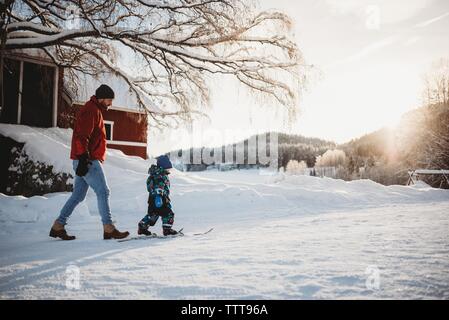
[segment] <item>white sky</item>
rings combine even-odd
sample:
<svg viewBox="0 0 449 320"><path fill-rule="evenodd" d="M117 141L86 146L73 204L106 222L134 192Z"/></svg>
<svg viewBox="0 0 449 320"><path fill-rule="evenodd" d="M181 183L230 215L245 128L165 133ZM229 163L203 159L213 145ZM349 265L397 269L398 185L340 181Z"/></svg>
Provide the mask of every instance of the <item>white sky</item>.
<svg viewBox="0 0 449 320"><path fill-rule="evenodd" d="M295 22L293 32L307 63L317 66L322 73L321 79L312 84L299 103L300 114L296 122L288 126L280 115L276 117L275 106L260 106L260 102L250 98L245 89L226 79L218 79L212 83L212 108L209 121L197 122L194 127L198 139L194 141L179 130L165 132L161 135L150 128L149 153L153 155L183 147L204 145L211 146L245 138L253 133L273 130L328 139L341 143L388 125L394 125L403 113L421 105L422 75L429 67L431 62L441 57L449 57L449 0L318 0L261 0L261 9L276 9L288 13ZM235 136L228 137L232 130Z"/></svg>

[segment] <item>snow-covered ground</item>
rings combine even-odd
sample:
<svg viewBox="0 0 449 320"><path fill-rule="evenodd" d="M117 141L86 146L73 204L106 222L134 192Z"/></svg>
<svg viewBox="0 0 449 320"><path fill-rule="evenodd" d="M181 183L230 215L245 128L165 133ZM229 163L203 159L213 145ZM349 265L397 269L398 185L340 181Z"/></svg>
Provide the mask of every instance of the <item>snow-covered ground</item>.
<svg viewBox="0 0 449 320"><path fill-rule="evenodd" d="M267 175L254 169L244 171L185 173L175 171L171 176L175 225L189 233L215 228L209 235L177 238L122 242L102 240L102 231L94 194L90 190L87 200L77 208L69 222L68 230L77 236L77 240L68 242L48 238L49 227L70 194L60 193L31 198L0 196L0 299L37 299L70 298L89 299L140 298L161 299L240 299L401 298L410 299L449 299L449 191L429 188L425 186L383 186L368 180L348 182L324 178L278 174ZM111 206L118 227L136 233L136 224L146 211L145 179L150 162L111 150L104 166L111 190ZM54 129L23 130L28 136L1 124L0 130L26 142L47 139L51 154L27 147L37 160L53 161L60 168L70 168L67 144L70 140L70 130ZM160 234L160 222L153 229Z"/></svg>

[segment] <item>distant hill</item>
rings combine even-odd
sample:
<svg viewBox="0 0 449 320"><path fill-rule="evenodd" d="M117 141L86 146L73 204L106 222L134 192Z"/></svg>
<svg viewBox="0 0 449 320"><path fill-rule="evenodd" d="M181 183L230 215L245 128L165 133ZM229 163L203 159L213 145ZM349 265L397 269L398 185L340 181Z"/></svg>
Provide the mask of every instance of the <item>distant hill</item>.
<svg viewBox="0 0 449 320"><path fill-rule="evenodd" d="M420 168L425 169L449 169L449 106L445 104L436 104L431 106L421 107L410 111L403 115L396 128L385 127L343 144L338 145L334 142L312 137L306 137L301 135L278 133L278 167L286 167L290 160L305 161L308 167L314 167L318 156L322 156L329 150L339 149L344 151L344 160L338 166L335 177L347 180L362 179L370 179L386 185L397 184L405 184L408 179L408 170ZM202 163L190 166L187 170L205 170L211 166L227 163L233 168L247 168L263 166L248 163L248 141L256 141L258 136L254 135L233 145L222 146L222 158L208 164ZM244 145L244 161L237 163L235 156L232 162L224 157L226 148L232 147L235 155L238 145ZM193 163L193 153L201 154L204 148L196 148L191 150L190 163ZM430 179L429 183L435 186L440 179Z"/></svg>
<svg viewBox="0 0 449 320"><path fill-rule="evenodd" d="M407 163L412 166L442 166L449 165L448 162L440 161L440 163L434 162L435 158L428 154L429 145L444 143L448 139L449 129L449 106L445 104L437 104L411 110L403 115L398 125L394 128L385 127L340 145L337 147L348 153L354 153L359 156L364 157L381 157L385 160L394 161L408 160ZM427 154L424 160L423 155Z"/></svg>
<svg viewBox="0 0 449 320"><path fill-rule="evenodd" d="M338 145L338 148L348 153L355 153L361 156L366 157L379 157L386 156L388 152L391 152L393 142L391 138L395 136L395 130L385 127L370 133L362 136L358 138L353 139L346 143Z"/></svg>
<svg viewBox="0 0 449 320"><path fill-rule="evenodd" d="M328 150L337 148L337 144L334 142L317 138L291 134L279 133L278 139L279 147L279 167L286 167L287 163L291 160L305 161L308 167L312 167L315 165L316 157L323 154Z"/></svg>
<svg viewBox="0 0 449 320"><path fill-rule="evenodd" d="M345 152L348 158L348 176L352 175L354 170L364 166L364 177L386 184L403 183L407 178L407 171L411 169L449 169L449 105L440 103L418 108L410 111L403 115L398 125L394 128L384 128L337 146ZM436 185L442 180L438 177L430 177L428 183ZM350 178L358 178L353 176Z"/></svg>
<svg viewBox="0 0 449 320"><path fill-rule="evenodd" d="M336 143L334 142L312 137L307 137L300 135L281 133L275 132L278 136L278 167L285 167L290 160L306 161L308 165L312 167L314 165L316 157L322 154L328 150L336 147ZM231 145L225 145L221 146L222 150L232 147L235 155L238 146L244 145L244 163L236 164L236 159L234 156L233 163L241 167L252 167L255 165L248 165L248 159L247 155L248 151L248 141L257 141L259 135L253 135L246 139L235 143ZM191 151L191 156L190 161L193 162L193 152L200 152L203 148L182 149L183 154L185 152ZM194 170L205 170L207 165L202 164L193 166ZM270 134L266 134L268 145ZM225 162L223 151L223 158L221 162ZM269 153L269 147L267 147L267 152ZM258 153L257 147L255 154ZM215 164L220 163L218 160Z"/></svg>
<svg viewBox="0 0 449 320"><path fill-rule="evenodd" d="M336 143L332 141L324 140L319 138L311 137L306 137L301 135L291 134L282 133L278 133L278 141L281 145L281 143L294 144L302 144L317 147L321 147L328 146L335 147Z"/></svg>

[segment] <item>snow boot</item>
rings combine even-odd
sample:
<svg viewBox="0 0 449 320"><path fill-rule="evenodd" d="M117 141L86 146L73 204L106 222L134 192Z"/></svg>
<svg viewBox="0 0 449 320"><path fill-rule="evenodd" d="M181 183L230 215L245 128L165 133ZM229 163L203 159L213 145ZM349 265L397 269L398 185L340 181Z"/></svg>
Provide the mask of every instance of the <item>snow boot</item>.
<svg viewBox="0 0 449 320"><path fill-rule="evenodd" d="M141 222L139 222L138 227L138 235L142 235L149 236L152 234L148 229L148 226Z"/></svg>
<svg viewBox="0 0 449 320"><path fill-rule="evenodd" d="M76 238L77 237L68 235L65 229L59 230L55 230L53 227L50 231L49 236L55 238L59 238L63 240L75 240Z"/></svg>
<svg viewBox="0 0 449 320"><path fill-rule="evenodd" d="M178 232L170 227L164 227L163 230L163 235L166 236L170 235L174 235L178 234Z"/></svg>
<svg viewBox="0 0 449 320"><path fill-rule="evenodd" d="M63 225L57 222L55 222L52 227L50 231L49 236L55 238L59 238L63 240L73 240L77 237L68 235Z"/></svg>
<svg viewBox="0 0 449 320"><path fill-rule="evenodd" d="M104 240L115 239L121 239L125 238L129 235L129 231L121 232L114 227L116 226L110 225L105 225L104 230Z"/></svg>

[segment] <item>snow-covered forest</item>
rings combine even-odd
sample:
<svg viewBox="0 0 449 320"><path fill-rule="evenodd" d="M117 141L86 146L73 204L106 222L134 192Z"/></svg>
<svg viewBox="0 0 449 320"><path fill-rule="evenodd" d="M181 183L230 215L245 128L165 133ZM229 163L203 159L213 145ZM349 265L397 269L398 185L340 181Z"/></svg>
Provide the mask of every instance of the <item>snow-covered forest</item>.
<svg viewBox="0 0 449 320"><path fill-rule="evenodd" d="M339 177L356 179L361 177L371 179L384 184L405 184L408 178L407 170L420 168L427 169L445 169L449 167L449 59L443 58L435 61L425 74L423 82L424 88L423 93L423 105L403 115L399 123L393 128L385 128L351 141L340 147L345 151L347 156L346 168ZM449 188L449 184L443 178L443 184L438 177L426 177L425 180L432 185ZM357 173L359 167L367 168L362 174Z"/></svg>

